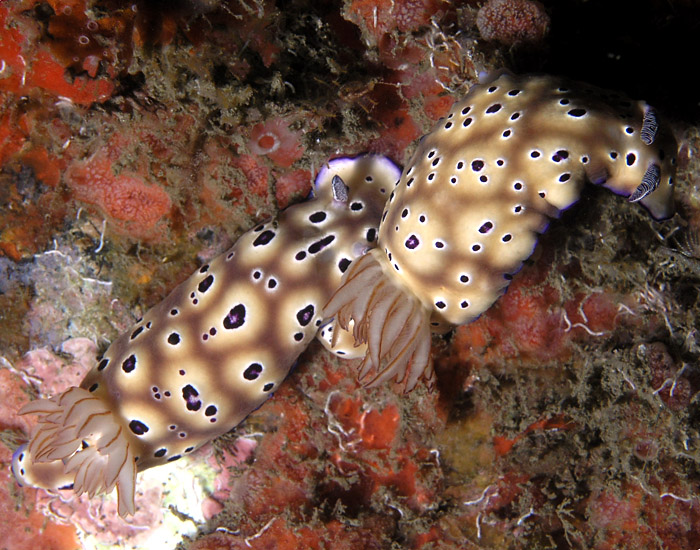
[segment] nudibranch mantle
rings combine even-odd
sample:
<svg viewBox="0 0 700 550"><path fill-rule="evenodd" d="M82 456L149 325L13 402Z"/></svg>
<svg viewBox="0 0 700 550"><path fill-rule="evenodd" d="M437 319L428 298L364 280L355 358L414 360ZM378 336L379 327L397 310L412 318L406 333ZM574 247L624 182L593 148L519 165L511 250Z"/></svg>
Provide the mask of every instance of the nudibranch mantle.
<svg viewBox="0 0 700 550"><path fill-rule="evenodd" d="M633 202L640 201L657 219L671 215L677 145L671 131L648 105L584 84L543 76L517 76L502 72L489 81L473 87L421 141L386 204L379 232L378 246L352 265L325 311L347 329L352 322L355 342L369 344L359 375L374 384L393 377L410 389L422 374L431 381L430 334L474 320L497 300L536 245L537 235L547 229L548 221L576 202L586 180L603 185Z"/></svg>
<svg viewBox="0 0 700 550"><path fill-rule="evenodd" d="M234 246L201 268L152 309L126 333L115 340L78 387L72 387L60 395L31 402L19 412L39 415L39 422L27 446L16 451L12 468L21 483L51 489L67 487L92 495L118 488L119 514L134 514L134 484L137 471L178 459L240 423L251 412L260 406L285 378L297 358L318 332L322 322L322 309L353 260L375 245L382 206L400 175L400 169L387 158L375 155L330 160L318 173L313 199L284 210L278 218L261 224L241 236Z"/></svg>

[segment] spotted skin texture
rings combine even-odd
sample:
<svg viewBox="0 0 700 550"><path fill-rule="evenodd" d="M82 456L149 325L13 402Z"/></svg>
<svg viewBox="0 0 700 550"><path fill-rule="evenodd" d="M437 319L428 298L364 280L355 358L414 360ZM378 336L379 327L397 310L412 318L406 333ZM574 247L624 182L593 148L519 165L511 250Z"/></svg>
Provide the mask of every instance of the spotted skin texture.
<svg viewBox="0 0 700 550"><path fill-rule="evenodd" d="M445 331L452 326L470 322L490 307L533 251L539 234L547 228L548 220L577 201L586 180L642 203L657 219L672 214L672 195L677 145L671 133L649 106L590 86L549 77L517 77L504 72L487 82L474 87L421 141L384 209L377 248L350 269L344 284L326 308L327 315L336 315L344 327L353 319L356 341L369 343L369 353L361 372L376 371L394 375L409 385L415 383L417 372L404 379L407 361L413 357L411 369L431 372L424 339L429 332L421 328L409 336L387 327L397 313L408 327L415 315L427 317L431 331ZM415 347L399 355L400 349L383 340L386 333ZM358 289L367 294L369 283L380 289L365 307L357 297ZM395 305L417 300L410 312ZM398 294L385 290L387 285L395 287ZM362 282L353 289L352 279Z"/></svg>
<svg viewBox="0 0 700 550"><path fill-rule="evenodd" d="M188 454L211 439L230 430L268 399L287 375L295 361L317 333L322 322L322 307L338 286L351 261L375 245L382 205L400 175L400 169L385 157L369 155L331 160L319 171L313 199L286 209L276 219L260 224L240 237L232 248L201 268L144 316L134 327L114 341L80 385L81 390L72 389L77 403L94 402L107 410L128 444L129 452L126 462L133 460L137 471L169 462ZM65 463L85 451L70 446L61 456L46 449L40 429L22 456L23 481L31 483L31 450L54 460L37 464L37 473L42 468L42 486L52 485L45 478L60 457ZM27 412L44 413L44 436L52 430L50 411L60 410L60 397L31 403ZM117 484L120 494L134 494L126 479ZM54 475L56 484L66 484L65 476ZM76 413L73 418L79 424L86 419ZM122 509L127 513L133 510L133 501ZM97 437L86 434L88 447Z"/></svg>

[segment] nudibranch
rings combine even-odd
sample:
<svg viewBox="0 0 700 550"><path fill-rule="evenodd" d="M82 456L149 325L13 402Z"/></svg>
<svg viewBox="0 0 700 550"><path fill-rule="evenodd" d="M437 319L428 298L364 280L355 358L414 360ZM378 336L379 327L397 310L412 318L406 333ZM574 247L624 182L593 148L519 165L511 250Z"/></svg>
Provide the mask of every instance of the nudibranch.
<svg viewBox="0 0 700 550"><path fill-rule="evenodd" d="M378 225L385 200L402 171L386 157L369 155L331 160L318 172L313 199L284 210L277 219L260 224L240 237L233 247L202 267L151 310L126 333L115 340L78 387L72 387L60 395L31 402L19 412L40 417L28 444L16 451L12 468L20 483L51 489L68 488L91 495L117 488L120 515L134 514L135 473L185 456L209 440L232 429L271 395L322 326L322 310L354 259L376 244Z"/></svg>
<svg viewBox="0 0 700 550"><path fill-rule="evenodd" d="M493 304L534 249L538 234L547 229L548 221L577 201L586 179L645 206L656 219L672 215L672 195L677 143L668 127L647 104L587 85L544 76L520 77L501 72L490 81L473 87L421 141L387 202L382 216L377 247L353 264L344 277L343 284L325 307L324 314L336 317L341 327L351 328L356 342L368 344L368 352L360 368L360 378L373 385L393 377L410 390L423 374L431 384L433 376L430 348L431 333L472 321Z"/></svg>

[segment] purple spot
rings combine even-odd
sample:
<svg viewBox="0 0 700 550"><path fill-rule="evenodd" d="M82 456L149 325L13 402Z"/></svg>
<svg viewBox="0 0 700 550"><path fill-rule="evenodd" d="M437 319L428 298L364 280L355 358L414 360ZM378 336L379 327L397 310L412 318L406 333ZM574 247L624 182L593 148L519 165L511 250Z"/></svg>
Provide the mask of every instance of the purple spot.
<svg viewBox="0 0 700 550"><path fill-rule="evenodd" d="M243 373L243 377L247 380L251 381L257 379L260 375L262 373L263 367L260 363L253 363L247 367Z"/></svg>
<svg viewBox="0 0 700 550"><path fill-rule="evenodd" d="M298 321L301 326L307 326L311 321L314 315L315 309L313 305L309 304L304 308L297 312L296 316Z"/></svg>
<svg viewBox="0 0 700 550"><path fill-rule="evenodd" d="M493 223L489 221L487 221L480 227L478 231L483 234L488 233L493 227Z"/></svg>
<svg viewBox="0 0 700 550"><path fill-rule="evenodd" d="M406 249L407 248L412 250L414 249L421 243L415 234L411 234L405 242Z"/></svg>
<svg viewBox="0 0 700 550"><path fill-rule="evenodd" d="M196 411L200 409L202 405L201 401L202 400L198 399L199 393L193 386L188 384L188 385L182 388L182 393L184 401L185 399L187 409L190 411Z"/></svg>
<svg viewBox="0 0 700 550"><path fill-rule="evenodd" d="M240 327L245 323L246 309L243 304L238 304L231 309L226 317L224 318L223 323L224 328L229 329L236 329Z"/></svg>
<svg viewBox="0 0 700 550"><path fill-rule="evenodd" d="M267 245L275 236L275 232L268 230L266 230L257 237L253 242L253 246L258 247L256 246Z"/></svg>
<svg viewBox="0 0 700 550"><path fill-rule="evenodd" d="M134 354L131 354L128 358L124 360L122 364L122 368L124 372L128 373L132 372L135 368L136 364L136 358Z"/></svg>
<svg viewBox="0 0 700 550"><path fill-rule="evenodd" d="M203 293L207 291L211 286L213 284L214 278L212 274L210 274L199 283L198 288L199 292Z"/></svg>
<svg viewBox="0 0 700 550"><path fill-rule="evenodd" d="M141 421L137 420L133 420L129 423L129 427L134 434L138 435L142 435L149 431L149 427Z"/></svg>

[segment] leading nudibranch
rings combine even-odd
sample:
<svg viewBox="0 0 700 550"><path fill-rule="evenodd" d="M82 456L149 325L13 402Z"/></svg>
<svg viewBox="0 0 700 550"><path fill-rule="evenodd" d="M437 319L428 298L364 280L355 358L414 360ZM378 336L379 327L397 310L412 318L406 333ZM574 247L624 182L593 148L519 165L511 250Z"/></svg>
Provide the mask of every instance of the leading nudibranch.
<svg viewBox="0 0 700 550"><path fill-rule="evenodd" d="M58 396L29 403L19 413L39 415L39 420L28 444L16 451L12 468L20 483L52 489L67 487L92 495L118 488L119 514L133 514L136 471L176 460L240 423L252 411L260 406L283 381L298 356L308 345L322 324L321 308L340 284L341 277L353 260L374 245L383 203L400 175L400 169L385 157L371 155L331 160L317 175L315 198L284 210L277 219L261 224L244 234L230 249L200 269L145 315L130 331L115 340L78 387L73 387Z"/></svg>
<svg viewBox="0 0 700 550"><path fill-rule="evenodd" d="M430 350L431 331L439 332L473 320L493 304L534 249L538 233L545 231L548 221L576 202L586 179L643 204L657 219L672 214L672 193L677 143L650 106L594 87L550 77L518 77L506 73L473 88L429 134L424 136L387 202L380 227L378 246L353 264L344 277L344 283L324 309L327 316L337 316L338 323L347 330L354 321L353 333L357 343L368 343L368 352L360 368L360 378L375 384L394 377L410 390L422 375L432 381Z"/></svg>

